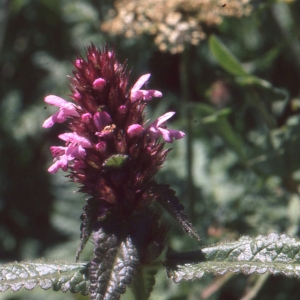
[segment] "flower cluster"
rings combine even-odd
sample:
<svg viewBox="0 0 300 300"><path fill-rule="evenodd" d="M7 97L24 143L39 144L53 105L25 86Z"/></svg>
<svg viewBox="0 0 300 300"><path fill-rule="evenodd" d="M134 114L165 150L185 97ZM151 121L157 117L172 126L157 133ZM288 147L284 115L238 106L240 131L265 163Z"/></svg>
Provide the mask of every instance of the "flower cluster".
<svg viewBox="0 0 300 300"><path fill-rule="evenodd" d="M102 24L102 30L106 31L113 34L124 34L128 39L145 33L155 37L155 42L161 51L169 51L172 53L178 53L183 51L185 44L197 45L202 40L206 38L204 27L220 24L225 17L234 17L238 18L250 14L252 10L252 6L249 0L169 0L162 1L160 0L152 0L151 2L147 0L133 1L135 0L117 0L115 3L115 9L110 12L111 19Z"/></svg>
<svg viewBox="0 0 300 300"><path fill-rule="evenodd" d="M163 163L169 150L163 149L165 142L172 143L174 139L179 139L185 136L183 132L166 128L166 121L173 116L175 112L167 112L149 125L144 120L144 110L147 102L154 97L161 97L162 93L156 90L142 90L143 85L148 81L150 74L142 75L129 91L128 87L128 74L124 65L119 64L115 57L115 53L105 48L102 52L92 44L87 50L87 61L80 57L74 62L74 69L71 81L72 103L59 97L52 95L45 97L45 102L60 109L43 123L43 127L48 128L57 123L65 123L72 132L60 134L59 138L65 142L65 146L52 146L51 151L55 161L48 170L51 173L55 173L60 169L68 172L71 179L81 185L80 191L90 195L98 204L98 215L105 215L107 210L116 209L128 213L133 209L148 203L151 192L149 184Z"/></svg>

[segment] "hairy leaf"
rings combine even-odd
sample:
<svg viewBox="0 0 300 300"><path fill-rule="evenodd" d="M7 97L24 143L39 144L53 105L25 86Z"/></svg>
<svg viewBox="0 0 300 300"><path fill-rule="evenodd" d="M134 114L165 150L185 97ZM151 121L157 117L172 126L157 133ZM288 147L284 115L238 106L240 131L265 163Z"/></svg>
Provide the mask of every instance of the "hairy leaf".
<svg viewBox="0 0 300 300"><path fill-rule="evenodd" d="M56 291L60 290L64 292L70 291L74 293L80 292L85 295L88 294L88 289L89 283L87 274L88 270L87 265L82 263L74 263L70 264L62 263L63 264L55 263L50 264L42 262L24 262L20 263L13 263L5 264L0 266L0 291L4 292L10 289L15 292L23 288L31 290L38 286L45 290L51 288Z"/></svg>
<svg viewBox="0 0 300 300"><path fill-rule="evenodd" d="M151 264L162 252L165 242L165 234L168 228L159 221L160 214L147 208L143 208L137 213L127 216L123 214L112 215L97 223L94 229L93 238L95 246L94 252L94 256L91 263L90 274L90 294L91 300L116 300L120 298L120 294L125 293L127 287L133 279L132 289L138 299L145 299L149 296L155 282L154 277L156 271L155 267ZM135 278L133 275L135 271Z"/></svg>
<svg viewBox="0 0 300 300"><path fill-rule="evenodd" d="M287 235L271 234L267 236L259 236L255 238L246 237L242 237L237 241L233 242L221 243L210 247L204 248L198 252L198 257L194 252L194 257L187 261L188 254L174 254L168 255L166 263L168 276L176 282L183 280L188 280L201 279L205 274L222 275L228 272L248 274L263 274L267 273L275 275L279 274L290 277L300 277L300 239L291 238Z"/></svg>
<svg viewBox="0 0 300 300"><path fill-rule="evenodd" d="M80 241L76 254L76 263L79 259L79 257L85 246L90 237L93 230L93 227L95 223L98 219L105 218L106 211L105 204L106 203L98 199L93 198L89 198L88 200L87 198L87 203L83 208L84 212L82 213L81 218L82 221L80 229L81 229Z"/></svg>
<svg viewBox="0 0 300 300"><path fill-rule="evenodd" d="M180 224L184 230L186 232L192 237L200 241L200 237L197 232L196 230L186 216L183 211L184 210L184 206L179 202L179 200L172 189L170 189L168 185L152 183L152 189L153 193L157 195L157 200L161 206L167 210Z"/></svg>
<svg viewBox="0 0 300 300"><path fill-rule="evenodd" d="M147 299L149 298L155 284L155 276L157 272L158 267L153 266L153 267L146 266L140 265L137 269L134 275L133 281L130 286L131 289L136 299Z"/></svg>
<svg viewBox="0 0 300 300"><path fill-rule="evenodd" d="M95 246L94 255L91 263L90 274L90 279L91 283L90 288L90 300L115 300L120 299L120 294L125 293L127 285L131 283L133 273L138 261L138 255L136 247L132 242L131 238L126 231L126 225L123 229L118 226L121 224L109 224L103 221L100 228L93 233L93 238Z"/></svg>

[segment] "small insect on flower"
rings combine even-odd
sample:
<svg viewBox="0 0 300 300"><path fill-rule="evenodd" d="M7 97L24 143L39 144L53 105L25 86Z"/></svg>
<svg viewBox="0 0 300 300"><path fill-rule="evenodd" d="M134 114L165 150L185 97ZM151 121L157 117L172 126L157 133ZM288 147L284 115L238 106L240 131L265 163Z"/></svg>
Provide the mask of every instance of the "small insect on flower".
<svg viewBox="0 0 300 300"><path fill-rule="evenodd" d="M225 7L226 5L227 4L223 4L222 7Z"/></svg>

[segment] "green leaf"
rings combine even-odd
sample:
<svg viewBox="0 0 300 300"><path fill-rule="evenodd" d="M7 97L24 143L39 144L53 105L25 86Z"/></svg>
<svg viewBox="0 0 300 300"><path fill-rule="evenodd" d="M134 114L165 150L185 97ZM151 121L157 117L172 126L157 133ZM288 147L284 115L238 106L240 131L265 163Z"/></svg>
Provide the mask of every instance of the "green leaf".
<svg viewBox="0 0 300 300"><path fill-rule="evenodd" d="M300 170L300 160L293 160L292 158L299 156L300 146L300 116L296 115L291 117L287 120L286 125L278 129L271 130L264 144L264 149L262 150L257 147L255 148L260 150L260 152L246 163L249 167L253 167L261 173L269 175L274 175L282 177L288 177L295 171Z"/></svg>
<svg viewBox="0 0 300 300"><path fill-rule="evenodd" d="M260 56L256 58L255 59L251 64L252 64L252 68L250 69L254 69L257 73L257 71L260 72L264 71L269 68L269 66L273 65L275 61L283 51L284 47L283 46L284 41L282 44L279 44L269 50L265 53L264 53Z"/></svg>
<svg viewBox="0 0 300 300"><path fill-rule="evenodd" d="M120 299L120 294L125 293L127 284L128 286L131 282L135 267L138 263L138 252L130 237L126 232L127 228L123 224L123 228L121 228L120 223L110 223L106 220L99 223L100 228L95 230L93 234L93 240L95 245L94 256L91 263L90 274L90 300L96 300L100 299L105 300L115 300Z"/></svg>
<svg viewBox="0 0 300 300"><path fill-rule="evenodd" d="M128 159L128 155L116 154L111 156L107 159L104 161L103 166L104 167L120 168L126 161Z"/></svg>
<svg viewBox="0 0 300 300"><path fill-rule="evenodd" d="M126 292L126 287L134 280L133 274L140 274L144 277L137 279L143 281L139 287L139 295L138 300L145 300L150 293L154 284L154 274L152 269L152 263L162 253L166 238L165 234L168 227L160 222L160 214L145 207L134 214L127 216L122 212L114 212L105 219L96 223L94 227L93 240L95 246L94 251L94 256L91 263L90 272L90 300L115 300L120 299L120 295Z"/></svg>
<svg viewBox="0 0 300 300"><path fill-rule="evenodd" d="M238 60L231 52L215 35L211 35L209 39L209 46L212 53L215 57L220 65L227 71L232 75L236 76L235 81L241 85L257 85L264 88L269 90L276 94L281 96L281 97L285 102L288 98L288 93L282 89L276 88L269 82L265 80L250 74L244 70L241 64Z"/></svg>
<svg viewBox="0 0 300 300"><path fill-rule="evenodd" d="M241 64L230 51L215 35L212 35L209 39L209 46L212 53L223 68L233 75L240 76L249 76L249 75L243 68Z"/></svg>
<svg viewBox="0 0 300 300"><path fill-rule="evenodd" d="M247 160L246 155L244 149L244 145L243 141L239 135L234 131L230 123L227 118L231 111L231 110L227 108L221 110L217 110L207 105L203 104L197 104L196 108L197 112L197 115L203 116L202 120L202 124L204 124L208 129L221 136L226 143L237 153L242 162L246 162Z"/></svg>
<svg viewBox="0 0 300 300"><path fill-rule="evenodd" d="M179 200L172 189L170 189L168 185L152 183L152 192L157 195L157 200L160 205L177 220L182 227L184 231L194 238L200 241L201 239L199 235L196 230L186 216L183 211L184 207L179 201Z"/></svg>
<svg viewBox="0 0 300 300"><path fill-rule="evenodd" d="M76 263L79 259L79 257L90 237L93 231L93 227L95 223L98 219L102 219L99 217L105 218L106 213L105 212L105 206L104 206L102 201L96 198L88 198L90 199L86 199L87 203L83 208L83 212L80 218L81 218L82 221L80 229L81 230L80 241L76 254ZM102 210L103 212L102 217L100 213L101 211ZM101 209L101 203L104 207Z"/></svg>
<svg viewBox="0 0 300 300"><path fill-rule="evenodd" d="M31 290L38 286L45 290L51 288L56 291L60 291L65 292L70 291L74 293L80 292L87 296L88 292L89 283L87 274L88 272L87 265L83 263L75 263L69 264L65 263L52 263L52 264L41 262L25 262L21 263L11 263L0 266L0 291L4 292L10 289L14 292L24 288L28 290Z"/></svg>
<svg viewBox="0 0 300 300"><path fill-rule="evenodd" d="M300 278L300 240L296 239L284 234L280 235L272 233L267 236L257 236L256 238L242 237L237 241L217 244L213 246L204 248L198 252L198 258L194 253L194 259L187 260L183 259L184 253L175 254L171 253L166 261L167 271L168 276L176 282L184 280L189 280L200 279L207 274L222 275L228 272L236 273L251 274L265 274L282 275L290 277L296 277ZM205 259L201 259L201 255L205 257ZM184 257L188 257L187 253Z"/></svg>
<svg viewBox="0 0 300 300"><path fill-rule="evenodd" d="M158 267L156 266L151 267L147 266L140 265L136 270L135 274L134 275L133 281L130 286L131 289L133 294L134 294L136 299L141 300L145 300L149 298L155 284L155 276L157 272Z"/></svg>

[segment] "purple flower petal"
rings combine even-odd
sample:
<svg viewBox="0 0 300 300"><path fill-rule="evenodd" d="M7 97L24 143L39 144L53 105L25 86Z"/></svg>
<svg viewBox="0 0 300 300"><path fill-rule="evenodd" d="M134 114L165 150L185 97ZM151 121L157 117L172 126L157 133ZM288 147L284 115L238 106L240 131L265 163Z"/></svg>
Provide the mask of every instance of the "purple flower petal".
<svg viewBox="0 0 300 300"><path fill-rule="evenodd" d="M57 146L52 146L51 145L50 150L52 154L52 156L57 157L62 155L65 154L67 147Z"/></svg>
<svg viewBox="0 0 300 300"><path fill-rule="evenodd" d="M96 79L93 83L93 88L99 91L102 91L104 88L106 84L106 83L105 79L101 78Z"/></svg>
<svg viewBox="0 0 300 300"><path fill-rule="evenodd" d="M48 95L50 96L46 96L44 99L45 102L51 105L59 107L64 107L68 105L69 104L71 104L65 100L64 99L54 95Z"/></svg>
<svg viewBox="0 0 300 300"><path fill-rule="evenodd" d="M95 145L95 147L100 153L104 153L106 151L107 147L107 143L105 141L101 141Z"/></svg>
<svg viewBox="0 0 300 300"><path fill-rule="evenodd" d="M60 168L64 171L67 171L68 169L68 159L66 155L64 155L59 158L61 159L56 160L53 165L52 165L48 168L48 172L52 173L53 174L57 172Z"/></svg>
<svg viewBox="0 0 300 300"><path fill-rule="evenodd" d="M45 120L42 126L44 128L49 128L53 126L55 122L54 115L52 115L52 116Z"/></svg>
<svg viewBox="0 0 300 300"><path fill-rule="evenodd" d="M78 59L75 61L75 65L77 68L81 68L83 63L83 60L82 59Z"/></svg>
<svg viewBox="0 0 300 300"><path fill-rule="evenodd" d="M75 101L81 100L82 98L81 94L79 92L75 92L72 97Z"/></svg>
<svg viewBox="0 0 300 300"><path fill-rule="evenodd" d="M176 113L174 112L168 112L158 118L156 121L156 125L159 126L164 123L169 119Z"/></svg>
<svg viewBox="0 0 300 300"><path fill-rule="evenodd" d="M50 96L45 97L44 101L49 104L60 108L58 112L57 112L51 116L43 123L43 127L46 128L52 127L55 123L63 123L68 117L73 116L79 117L80 116L77 110L80 107L75 106L75 104L68 102L65 100L59 97L52 95L48 95Z"/></svg>
<svg viewBox="0 0 300 300"><path fill-rule="evenodd" d="M130 138L141 135L144 131L144 129L141 125L137 124L133 124L129 126L127 130L127 133Z"/></svg>
<svg viewBox="0 0 300 300"><path fill-rule="evenodd" d="M122 105L118 107L118 112L121 114L125 114L126 113L128 109L125 105Z"/></svg>
<svg viewBox="0 0 300 300"><path fill-rule="evenodd" d="M67 148L66 153L66 155L71 158L81 158L85 157L86 153L85 149L80 145L71 145Z"/></svg>
<svg viewBox="0 0 300 300"><path fill-rule="evenodd" d="M171 143L173 142L172 136L169 130L161 128L157 127L159 128L157 128L163 138L166 142Z"/></svg>
<svg viewBox="0 0 300 300"><path fill-rule="evenodd" d="M81 119L83 123L88 123L92 118L92 114L88 113L85 113L81 115Z"/></svg>
<svg viewBox="0 0 300 300"><path fill-rule="evenodd" d="M150 73L148 74L142 75L137 81L134 85L131 90L132 93L133 91L133 93L139 90L140 90L141 87L147 82L151 75Z"/></svg>
<svg viewBox="0 0 300 300"><path fill-rule="evenodd" d="M50 147L52 154L55 157L54 164L47 170L51 173L56 173L60 168L64 171L68 171L68 162L73 160L76 158L82 158L86 156L86 151L84 148L92 148L90 141L74 132L75 133L67 133L59 135L59 138L67 142L68 146L67 147L55 146Z"/></svg>
<svg viewBox="0 0 300 300"><path fill-rule="evenodd" d="M175 130L170 130L166 128L165 122L175 114L175 112L169 112L156 119L152 124L151 123L147 129L147 131L149 134L152 140L154 140L162 136L165 141L169 143L173 143L173 139L179 139L185 136L183 132Z"/></svg>
<svg viewBox="0 0 300 300"><path fill-rule="evenodd" d="M140 89L145 83L149 78L152 75L150 74L146 74L142 76L141 76L135 84L131 90L131 102L134 102L139 99L146 100L151 100L153 96L154 97L161 97L162 95L162 93L156 90L140 90Z"/></svg>
<svg viewBox="0 0 300 300"><path fill-rule="evenodd" d="M169 131L174 138L175 140L183 138L185 135L185 133L181 131L170 129Z"/></svg>
<svg viewBox="0 0 300 300"><path fill-rule="evenodd" d="M47 170L51 173L56 173L60 168L64 171L68 171L68 162L73 160L76 158L82 158L86 156L86 151L84 148L92 148L90 141L74 132L75 133L67 133L59 135L59 138L67 142L68 146L67 147L55 146L50 147L52 154L55 157L54 164Z"/></svg>
<svg viewBox="0 0 300 300"><path fill-rule="evenodd" d="M94 124L99 132L101 132L105 127L106 126L112 123L112 120L110 116L107 112L103 111L99 112L96 112L93 117Z"/></svg>
<svg viewBox="0 0 300 300"><path fill-rule="evenodd" d="M83 147L84 148L91 148L92 146L91 142L87 139L78 135L76 132L72 132L74 133L68 133L60 134L58 137L63 140L67 142L67 143L76 144L77 144Z"/></svg>

